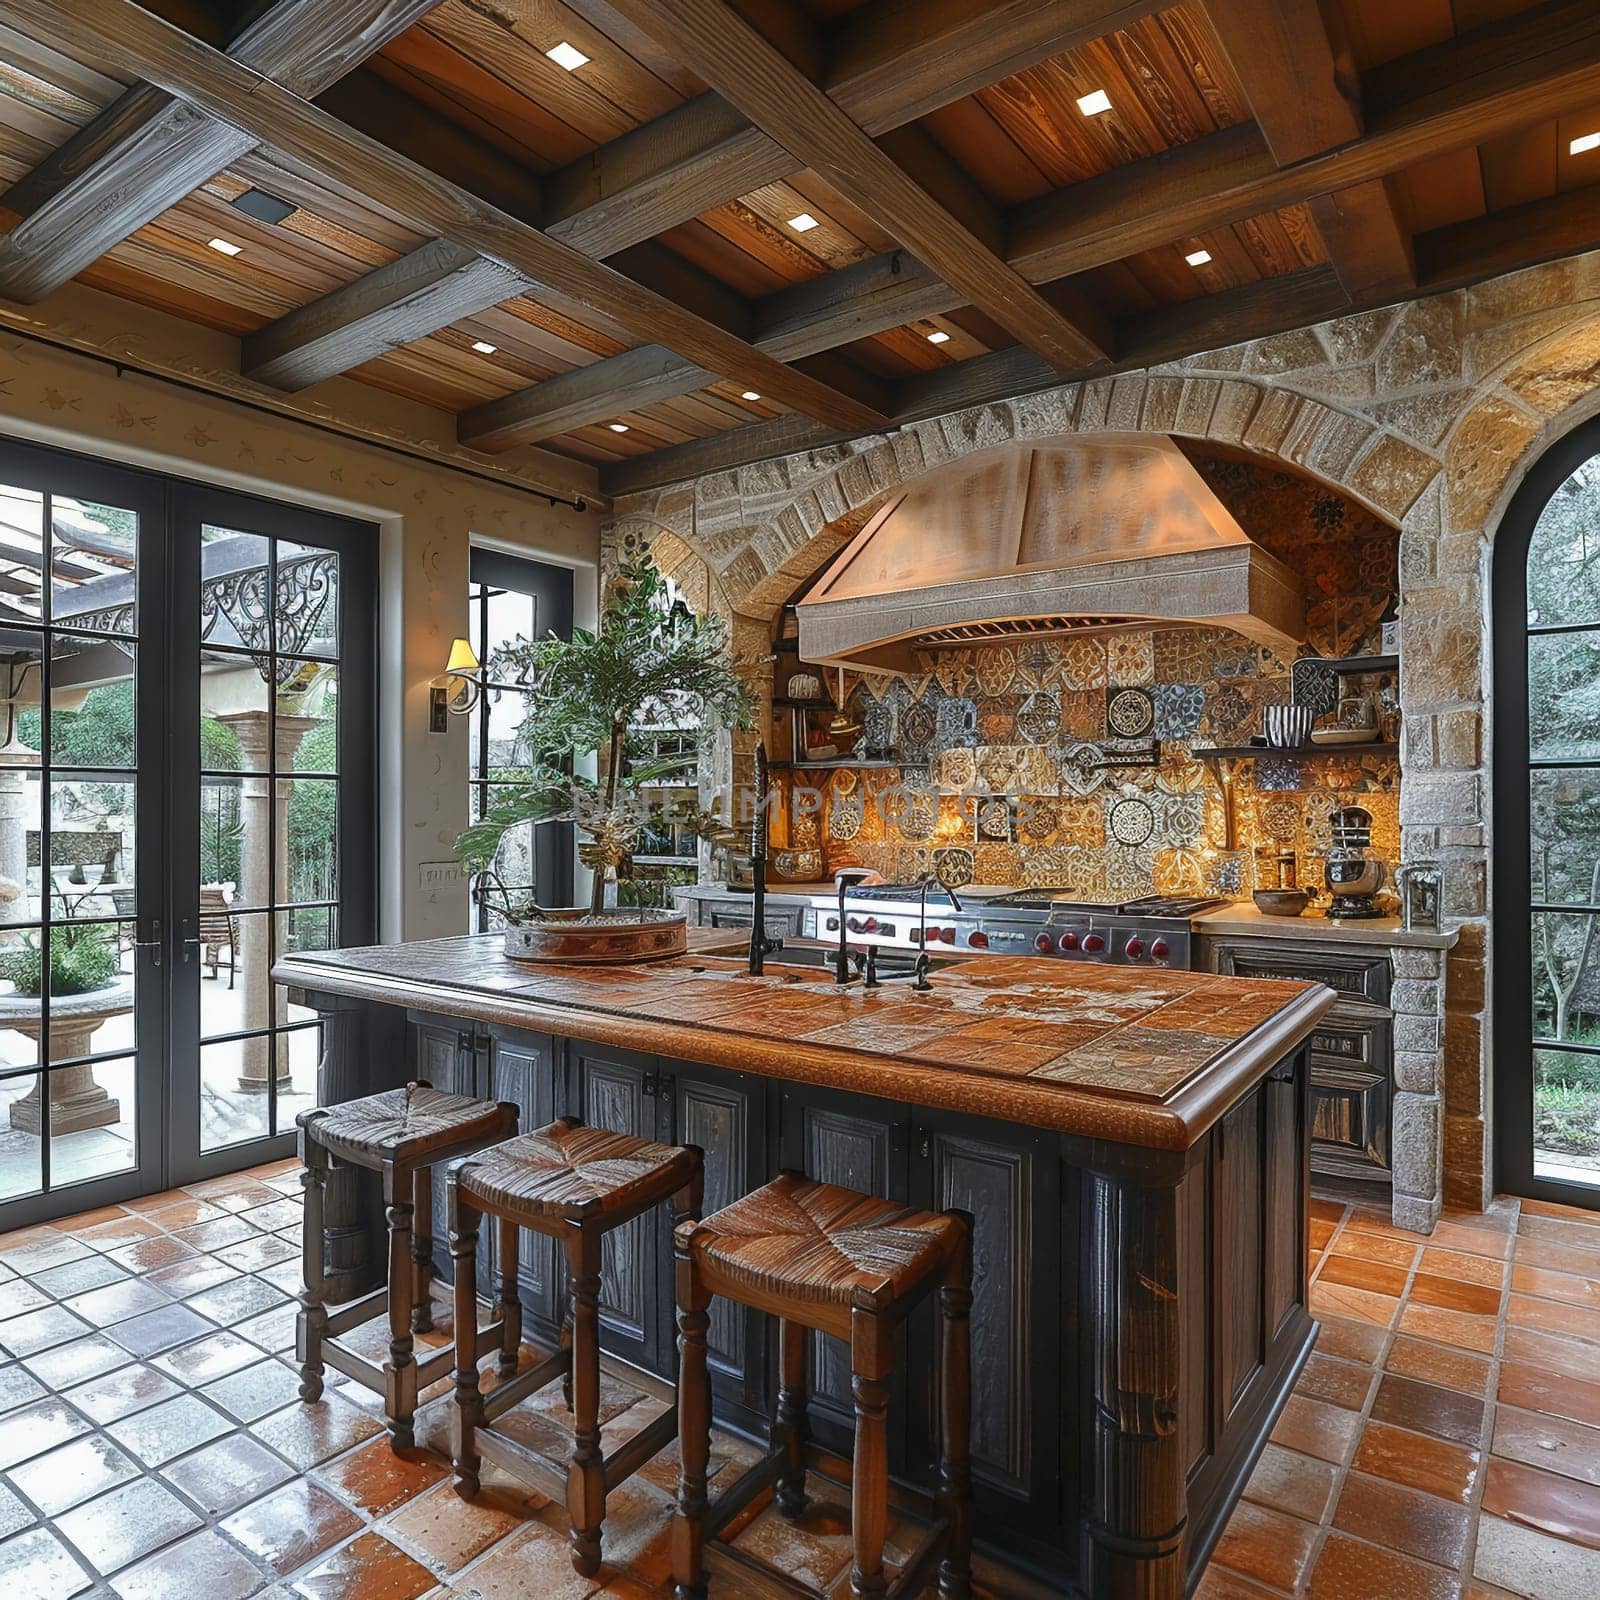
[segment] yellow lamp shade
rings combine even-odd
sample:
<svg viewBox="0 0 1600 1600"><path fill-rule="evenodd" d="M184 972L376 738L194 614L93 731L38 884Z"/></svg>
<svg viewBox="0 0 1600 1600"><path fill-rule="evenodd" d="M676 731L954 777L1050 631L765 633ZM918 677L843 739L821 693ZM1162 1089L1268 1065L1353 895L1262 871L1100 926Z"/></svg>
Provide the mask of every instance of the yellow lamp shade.
<svg viewBox="0 0 1600 1600"><path fill-rule="evenodd" d="M446 669L447 674L465 674L476 673L480 668L480 664L468 640L457 636L453 641Z"/></svg>

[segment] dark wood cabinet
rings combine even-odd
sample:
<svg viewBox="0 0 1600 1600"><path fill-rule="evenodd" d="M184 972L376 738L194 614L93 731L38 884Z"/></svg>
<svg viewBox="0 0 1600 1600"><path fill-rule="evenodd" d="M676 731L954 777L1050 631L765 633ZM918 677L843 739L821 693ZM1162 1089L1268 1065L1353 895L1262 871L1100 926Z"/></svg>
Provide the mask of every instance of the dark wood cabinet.
<svg viewBox="0 0 1600 1600"><path fill-rule="evenodd" d="M551 1036L505 1028L493 1028L487 1036L488 1095L497 1100L514 1102L519 1108L519 1129L525 1133L543 1127L565 1110L565 1085L558 1080L557 1043ZM553 1338L561 1325L564 1276L555 1241L528 1230L521 1230L519 1254L520 1297L525 1309L525 1330L530 1338ZM498 1271L498 1237L496 1229L482 1229L478 1251L491 1257Z"/></svg>

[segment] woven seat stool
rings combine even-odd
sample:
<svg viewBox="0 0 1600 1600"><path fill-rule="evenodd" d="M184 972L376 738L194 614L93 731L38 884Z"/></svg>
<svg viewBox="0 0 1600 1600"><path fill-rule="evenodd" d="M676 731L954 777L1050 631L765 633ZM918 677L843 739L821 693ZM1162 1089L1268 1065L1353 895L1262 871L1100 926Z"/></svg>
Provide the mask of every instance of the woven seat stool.
<svg viewBox="0 0 1600 1600"><path fill-rule="evenodd" d="M606 1496L677 1435L677 1411L669 1409L607 1457L601 1449L599 1312L604 1235L671 1199L676 1223L699 1217L703 1188L703 1159L698 1148L668 1146L563 1119L453 1164L447 1178L450 1243L455 1275L457 1320L475 1316L474 1256L481 1213L496 1217L502 1229L501 1259L512 1264L510 1279L502 1281L502 1299L515 1302L516 1230L524 1227L560 1242L568 1264L569 1308L558 1349L537 1365L484 1394L474 1362L456 1361L453 1451L457 1490L469 1499L477 1490L482 1456L554 1498L565 1500L570 1518L572 1562L579 1575L590 1576L599 1568ZM494 1419L559 1378L573 1419L573 1448L563 1470L491 1426Z"/></svg>
<svg viewBox="0 0 1600 1600"><path fill-rule="evenodd" d="M959 1211L929 1212L788 1173L702 1221L681 1223L675 1234L680 1349L679 1440L682 1469L671 1538L672 1569L677 1600L699 1600L708 1593L708 1568L726 1581L721 1594L806 1597L813 1592L715 1537L772 1485L779 1513L793 1520L805 1511L809 1451L806 1380L807 1329L835 1335L850 1345L855 1434L851 1491L853 1560L850 1592L862 1600L918 1595L936 1564L942 1600L967 1600L971 1592L970 1380L971 1218ZM895 1331L913 1307L937 1291L942 1314L940 1389L941 1458L935 1517L891 1584L883 1566L889 1507L887 1417ZM708 1506L707 1481L711 1420L707 1364L708 1307L714 1294L779 1317L780 1388L769 1453Z"/></svg>
<svg viewBox="0 0 1600 1600"><path fill-rule="evenodd" d="M414 1445L414 1418L419 1392L451 1370L455 1345L446 1345L419 1362L414 1357L413 1333L431 1331L432 1229L432 1166L514 1136L518 1121L517 1106L441 1092L422 1082L332 1106L304 1111L296 1119L305 1198L303 1237L304 1288L297 1323L297 1356L301 1371L300 1398L311 1403L321 1396L326 1364L383 1396L391 1446L397 1451ZM388 1230L386 1285L331 1309L324 1250L324 1200L328 1177L341 1164L379 1172ZM479 1332L475 1319L454 1329L460 1344L463 1326L473 1331L466 1341L476 1356L499 1346L502 1365L514 1371L521 1321L504 1319ZM388 1359L381 1365L338 1342L339 1335L386 1313L390 1331Z"/></svg>

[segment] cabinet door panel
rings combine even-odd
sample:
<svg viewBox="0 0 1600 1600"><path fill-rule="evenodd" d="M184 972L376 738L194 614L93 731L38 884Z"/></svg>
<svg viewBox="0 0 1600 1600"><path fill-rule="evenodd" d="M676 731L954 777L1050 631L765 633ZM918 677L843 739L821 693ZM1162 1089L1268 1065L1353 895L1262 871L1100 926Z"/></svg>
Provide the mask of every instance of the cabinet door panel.
<svg viewBox="0 0 1600 1600"><path fill-rule="evenodd" d="M1216 1239L1231 1267L1225 1279L1238 1287L1220 1302L1222 1378L1221 1400L1225 1420L1263 1364L1267 1329L1264 1301L1263 1208L1264 1090L1258 1089L1224 1116L1216 1146Z"/></svg>
<svg viewBox="0 0 1600 1600"><path fill-rule="evenodd" d="M409 1076L446 1093L475 1094L480 1091L476 1081L477 1057L473 1048L474 1036L470 1025L453 1018L413 1015L409 1031L411 1056ZM446 1184L440 1171L432 1188L431 1232L435 1272L443 1282L454 1282L449 1258ZM479 1242L478 1281L480 1295L488 1292L493 1257L482 1255L483 1241ZM421 1231L421 1219L414 1220L414 1227Z"/></svg>
<svg viewBox="0 0 1600 1600"><path fill-rule="evenodd" d="M659 1345L655 1323L658 1313L661 1217L651 1212L605 1234L602 1259L601 1320L607 1347L646 1366L654 1367ZM628 1052L599 1052L588 1046L576 1047L581 1114L589 1125L655 1139L657 1107L653 1094L653 1059Z"/></svg>
<svg viewBox="0 0 1600 1600"><path fill-rule="evenodd" d="M490 1074L491 1092L496 1100L515 1102L519 1109L519 1132L530 1132L547 1125L556 1116L555 1051L551 1037L514 1030L494 1029L491 1036ZM558 1287L560 1280L555 1255L555 1241L525 1228L520 1231L519 1271L520 1297L527 1313L547 1336L559 1323ZM492 1238L489 1248L497 1252L497 1233L485 1227L479 1248Z"/></svg>

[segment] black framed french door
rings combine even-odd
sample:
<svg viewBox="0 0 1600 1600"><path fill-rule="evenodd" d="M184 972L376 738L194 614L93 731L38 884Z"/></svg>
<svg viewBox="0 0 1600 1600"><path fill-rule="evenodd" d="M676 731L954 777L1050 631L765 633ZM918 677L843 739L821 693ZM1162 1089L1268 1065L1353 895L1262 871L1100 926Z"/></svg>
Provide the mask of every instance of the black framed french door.
<svg viewBox="0 0 1600 1600"><path fill-rule="evenodd" d="M290 1152L294 1114L315 1084L316 1026L271 992L267 973L276 950L372 938L374 909L372 785L375 531L367 526L0 439L0 1232Z"/></svg>
<svg viewBox="0 0 1600 1600"><path fill-rule="evenodd" d="M1508 1193L1600 1209L1600 420L1574 430L1537 461L1511 503L1496 538L1493 576L1494 658L1493 1050L1496 1184Z"/></svg>

